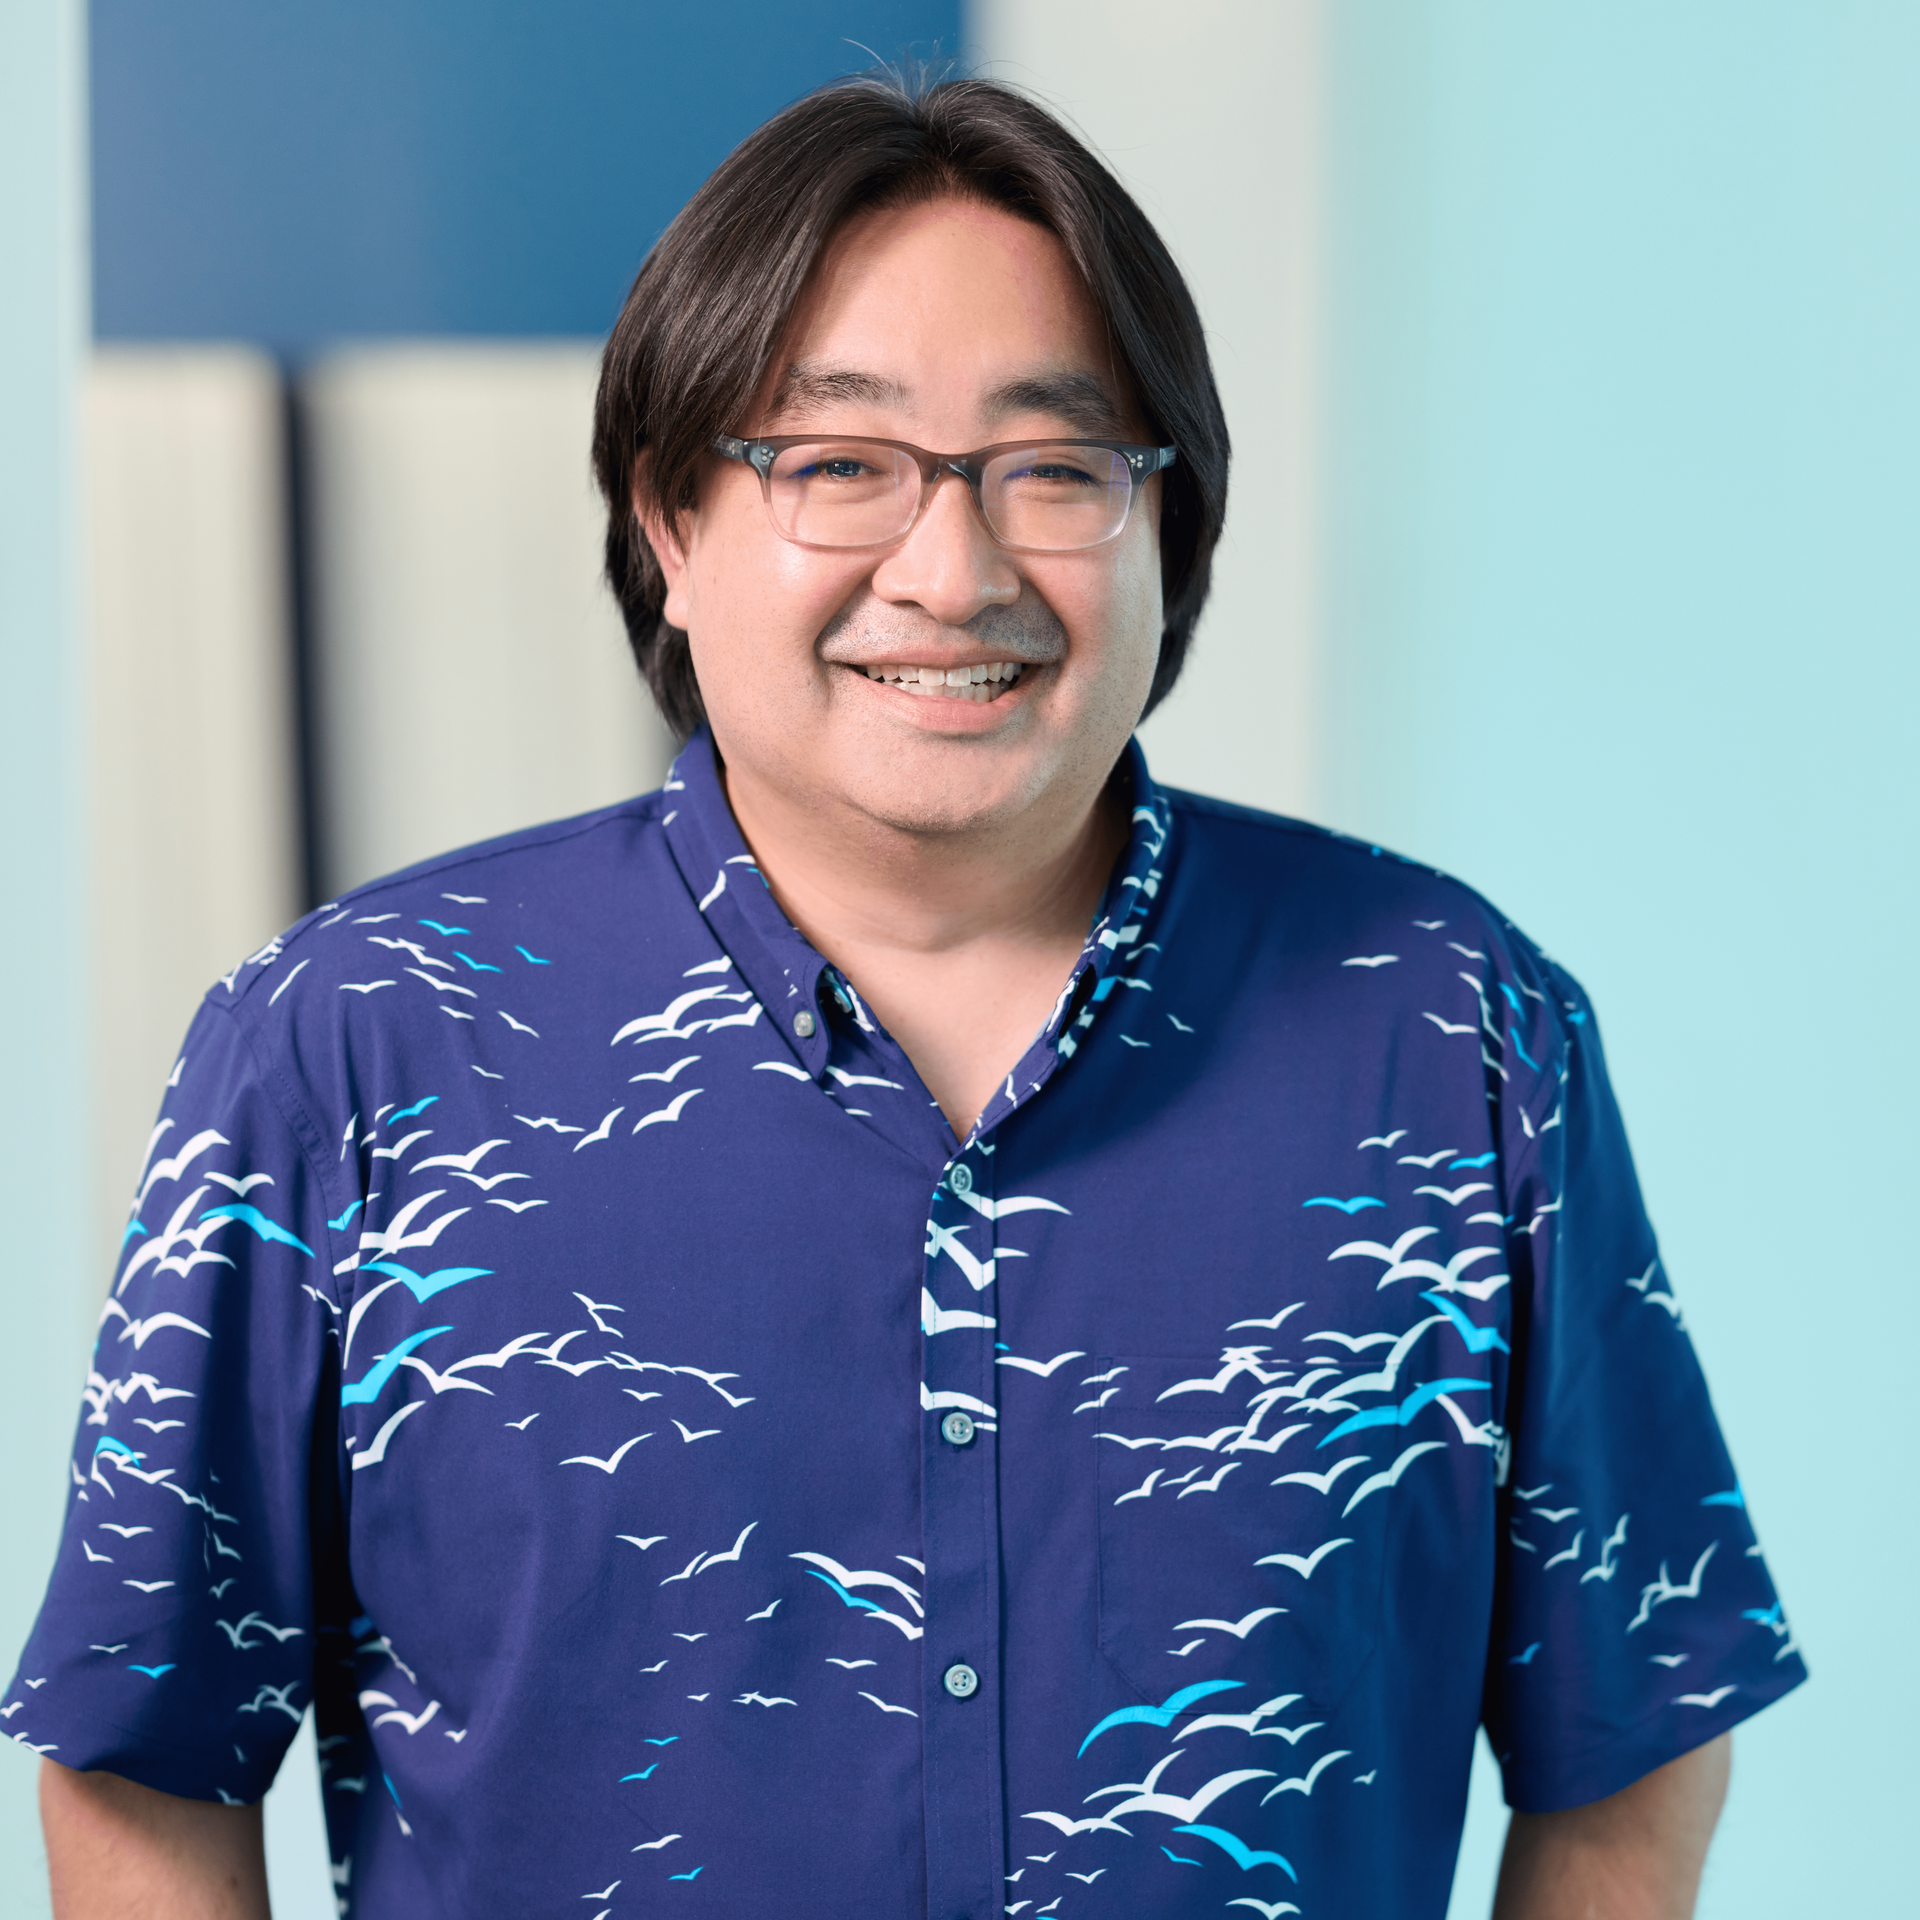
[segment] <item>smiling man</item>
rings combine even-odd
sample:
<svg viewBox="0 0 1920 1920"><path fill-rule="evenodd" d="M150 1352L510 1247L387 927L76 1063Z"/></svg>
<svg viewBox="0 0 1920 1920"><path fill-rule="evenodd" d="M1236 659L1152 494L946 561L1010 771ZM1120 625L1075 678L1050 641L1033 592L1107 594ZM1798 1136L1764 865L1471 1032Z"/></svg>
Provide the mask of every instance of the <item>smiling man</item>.
<svg viewBox="0 0 1920 1920"><path fill-rule="evenodd" d="M808 98L746 141L693 200L644 267L608 347L595 435L610 567L643 674L687 744L659 795L437 860L324 907L212 990L169 1084L90 1377L55 1583L3 1711L39 1752L60 1913L264 1913L257 1802L311 1701L342 1909L365 1917L582 1911L986 1920L1001 1913L1443 1915L1477 1728L1485 1722L1516 1810L1498 1911L1531 1919L1686 1915L1726 1780L1727 1730L1803 1677L1651 1235L1581 989L1465 887L1330 833L1155 787L1131 733L1180 673L1225 507L1227 439L1194 306L1162 245L1111 174L1047 113L995 86L859 81Z"/></svg>

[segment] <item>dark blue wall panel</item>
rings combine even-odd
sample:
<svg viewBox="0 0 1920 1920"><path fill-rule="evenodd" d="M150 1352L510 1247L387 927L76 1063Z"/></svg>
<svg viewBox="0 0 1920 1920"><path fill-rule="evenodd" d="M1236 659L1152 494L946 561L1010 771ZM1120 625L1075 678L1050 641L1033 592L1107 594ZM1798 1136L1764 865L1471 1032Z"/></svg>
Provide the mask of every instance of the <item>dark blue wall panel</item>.
<svg viewBox="0 0 1920 1920"><path fill-rule="evenodd" d="M604 333L645 250L708 171L752 127L811 86L884 57L952 55L960 45L960 0L705 0L697 6L602 0L93 0L91 20L95 329L102 338L247 338L295 357L330 338L423 334L587 335Z"/></svg>

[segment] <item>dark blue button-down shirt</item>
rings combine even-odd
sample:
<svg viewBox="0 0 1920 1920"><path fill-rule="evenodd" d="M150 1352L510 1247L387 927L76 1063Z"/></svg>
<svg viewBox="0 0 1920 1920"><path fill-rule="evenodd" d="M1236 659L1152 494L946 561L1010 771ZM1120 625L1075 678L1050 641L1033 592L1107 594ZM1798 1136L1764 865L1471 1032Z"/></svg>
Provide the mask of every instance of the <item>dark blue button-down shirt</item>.
<svg viewBox="0 0 1920 1920"><path fill-rule="evenodd" d="M339 1891L355 1915L809 1916L1214 1915L1236 1899L1265 1911L1411 1920L1444 1913L1475 1730L1484 1715L1515 1806L1550 1810L1603 1796L1753 1712L1803 1677L1641 1204L1587 1003L1574 982L1458 883L1319 830L1155 788L1131 754L1132 839L1055 1011L963 1143L858 994L786 921L741 841L704 736L657 796L436 861L321 910L213 988L170 1082L99 1333L52 1590L4 1706L7 1731L44 1753L191 1797L255 1800L312 1703Z"/></svg>

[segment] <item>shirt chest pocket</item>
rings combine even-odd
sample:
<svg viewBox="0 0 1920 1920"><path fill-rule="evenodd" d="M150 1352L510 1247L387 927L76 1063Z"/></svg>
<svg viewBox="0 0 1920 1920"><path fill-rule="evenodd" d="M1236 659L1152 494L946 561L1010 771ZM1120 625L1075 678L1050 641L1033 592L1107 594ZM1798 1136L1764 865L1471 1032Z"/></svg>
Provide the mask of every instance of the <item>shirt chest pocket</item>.
<svg viewBox="0 0 1920 1920"><path fill-rule="evenodd" d="M1286 1394L1271 1394L1259 1372L1245 1371L1215 1387L1223 1368L1218 1358L1119 1355L1099 1363L1119 1392L1100 1410L1095 1469L1099 1550L1098 1622L1101 1651L1142 1698L1157 1703L1194 1682L1223 1679L1245 1684L1244 1712L1281 1693L1299 1695L1305 1706L1278 1711L1272 1724L1285 1727L1306 1707L1328 1713L1338 1704L1373 1648L1380 1618L1389 1502L1362 1491L1375 1465L1362 1445L1337 1445L1315 1454L1314 1438L1328 1423L1289 1418Z"/></svg>

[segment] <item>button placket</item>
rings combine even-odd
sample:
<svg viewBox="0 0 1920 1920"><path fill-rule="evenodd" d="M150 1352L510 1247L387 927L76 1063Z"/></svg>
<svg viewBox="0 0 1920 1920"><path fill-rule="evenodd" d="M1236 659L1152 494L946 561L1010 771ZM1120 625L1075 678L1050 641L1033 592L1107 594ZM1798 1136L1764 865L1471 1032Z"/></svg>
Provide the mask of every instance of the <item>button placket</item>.
<svg viewBox="0 0 1920 1920"><path fill-rule="evenodd" d="M1004 1826L998 1632L999 1548L995 1342L998 1338L991 1157L970 1146L950 1161L931 1197L923 1275L923 1445L925 1597L922 1735L924 1745L929 1913L995 1914L1003 1904Z"/></svg>

